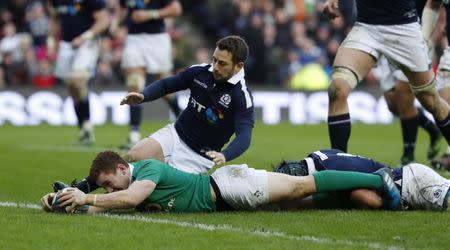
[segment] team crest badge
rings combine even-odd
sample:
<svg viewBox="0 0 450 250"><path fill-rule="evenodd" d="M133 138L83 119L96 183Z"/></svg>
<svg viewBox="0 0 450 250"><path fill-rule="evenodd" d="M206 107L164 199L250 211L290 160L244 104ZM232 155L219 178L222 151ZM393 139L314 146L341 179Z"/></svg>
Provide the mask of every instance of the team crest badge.
<svg viewBox="0 0 450 250"><path fill-rule="evenodd" d="M435 198L439 198L441 196L442 192L442 190L441 189L437 189L434 193L435 194L433 194Z"/></svg>
<svg viewBox="0 0 450 250"><path fill-rule="evenodd" d="M221 96L219 100L219 103L224 106L228 108L228 104L229 105L231 101L231 96L229 94L225 94Z"/></svg>

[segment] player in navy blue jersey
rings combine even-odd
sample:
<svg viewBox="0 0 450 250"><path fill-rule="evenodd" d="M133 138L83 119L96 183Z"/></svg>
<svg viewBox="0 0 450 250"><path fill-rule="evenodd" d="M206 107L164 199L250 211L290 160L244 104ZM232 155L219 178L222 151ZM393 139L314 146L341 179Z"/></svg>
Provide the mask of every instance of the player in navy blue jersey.
<svg viewBox="0 0 450 250"><path fill-rule="evenodd" d="M403 206L407 209L414 209L442 211L447 210L450 196L450 180L445 179L428 167L424 165L416 163L412 163L400 168L396 168L392 170L391 175L401 194ZM327 170L350 171L368 173L372 173L382 169L389 169L386 165L368 158L356 155L348 154L336 149L315 151L302 160L298 161L282 161L273 171L298 176L304 176ZM316 207L329 207L331 202L333 206L341 208L349 207L351 199L348 199L348 193L341 194L323 194L313 198ZM351 196L361 204L366 204L372 208L378 208L380 202L372 202L380 199L375 192L367 190L352 191Z"/></svg>
<svg viewBox="0 0 450 250"><path fill-rule="evenodd" d="M341 45L336 56L333 66L333 71L329 88L329 105L328 124L331 143L330 147L346 151L350 135L351 123L347 100L349 93L368 72L381 56L385 56L391 64L401 69L408 79L413 92L424 108L433 115L442 134L446 138L447 142L450 141L450 107L439 95L436 89L436 84L433 73L430 68L430 63L427 46L424 40L419 23L414 0L381 1L357 0L357 21L351 31ZM327 0L324 6L324 14L333 19L339 15L337 0Z"/></svg>
<svg viewBox="0 0 450 250"><path fill-rule="evenodd" d="M92 144L94 141L93 126L90 121L90 114L88 90L87 82L94 71L99 54L99 34L106 30L109 24L109 18L105 8L105 2L102 0L48 0L47 5L51 18L49 35L47 39L47 47L49 55L54 55L56 48L56 38L61 37L58 47L55 70L56 77L63 79L67 85L72 98L80 130L79 139L79 144Z"/></svg>
<svg viewBox="0 0 450 250"><path fill-rule="evenodd" d="M448 45L440 59L437 75L437 87L441 96L450 104L450 48ZM433 160L431 164L434 167L438 169L442 169L450 171L450 146L448 146L446 154L442 155L440 159ZM450 21L450 16L448 13L450 13L450 3L444 4L445 10L447 14L446 17L446 23L445 32L447 40L447 45L450 40L450 29L449 25Z"/></svg>
<svg viewBox="0 0 450 250"><path fill-rule="evenodd" d="M190 89L190 96L187 108L182 112L174 124L170 124L138 142L124 157L129 163L150 158L165 162L182 171L192 173L205 173L215 165L221 165L236 158L246 151L250 145L254 120L253 98L245 80L244 63L248 55L248 46L242 38L237 36L227 36L217 41L212 64L194 65L175 75L156 81L145 88L143 92L132 92L122 99L121 104L134 105L155 100L168 94L181 90ZM96 188L93 182L85 179L76 186L83 191L89 192ZM230 139L232 135L236 136L225 149L221 149Z"/></svg>
<svg viewBox="0 0 450 250"><path fill-rule="evenodd" d="M118 16L124 16L126 11L126 25L128 29L128 33L123 54L121 65L125 75L126 83L129 92L141 92L145 86L147 73L152 79L160 79L170 74L173 67L172 60L172 46L170 36L166 30L164 22L164 18L175 17L181 15L182 11L182 7L178 0L120 0L121 12ZM130 106L130 130L127 143L121 146L122 149L129 149L141 139L140 126L142 119L142 105ZM180 111L176 100L175 95L169 95L164 97L174 113L177 117Z"/></svg>

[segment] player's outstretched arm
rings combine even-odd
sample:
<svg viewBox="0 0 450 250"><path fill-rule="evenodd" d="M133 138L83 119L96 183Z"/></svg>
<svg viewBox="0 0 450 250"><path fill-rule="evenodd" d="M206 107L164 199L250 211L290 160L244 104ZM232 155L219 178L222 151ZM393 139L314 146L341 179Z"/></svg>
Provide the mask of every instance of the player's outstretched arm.
<svg viewBox="0 0 450 250"><path fill-rule="evenodd" d="M67 192L63 193L59 199L60 207L68 205L73 209L79 206L86 205L98 207L106 209L125 209L134 208L148 197L152 193L156 186L154 182L147 180L133 182L127 189L119 191L109 190L111 192L107 194L86 194L76 188L70 189ZM90 212L93 212L92 208Z"/></svg>

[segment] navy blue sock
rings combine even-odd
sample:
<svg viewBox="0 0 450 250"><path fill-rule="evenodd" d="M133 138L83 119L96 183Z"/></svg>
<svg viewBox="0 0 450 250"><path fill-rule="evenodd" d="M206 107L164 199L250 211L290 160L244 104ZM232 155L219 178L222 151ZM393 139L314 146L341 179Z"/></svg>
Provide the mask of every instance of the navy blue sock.
<svg viewBox="0 0 450 250"><path fill-rule="evenodd" d="M143 110L141 105L131 105L130 108L130 129L133 131L139 131L140 129L140 125L142 121L142 114Z"/></svg>
<svg viewBox="0 0 450 250"><path fill-rule="evenodd" d="M333 116L328 116L328 126L330 139L331 143L331 147L334 149L338 149L344 152L347 152L347 147L348 141L350 137L351 131L351 122L349 113L341 115Z"/></svg>
<svg viewBox="0 0 450 250"><path fill-rule="evenodd" d="M78 125L81 129L83 122L90 119L90 113L89 98L85 98L74 104L75 110L76 115L78 120Z"/></svg>
<svg viewBox="0 0 450 250"><path fill-rule="evenodd" d="M420 117L416 116L415 117L407 119L402 119L400 120L401 124L403 141L403 156L407 156L412 157L414 156L414 151L417 137L419 122L419 118Z"/></svg>
<svg viewBox="0 0 450 250"><path fill-rule="evenodd" d="M432 141L436 140L439 136L440 135L439 128L427 117L425 115L422 109L418 109L419 113L418 115L419 121L420 126L426 130L429 134Z"/></svg>
<svg viewBox="0 0 450 250"><path fill-rule="evenodd" d="M442 134L446 140L449 145L450 143L450 112L449 115L442 121L438 121L437 123L438 127L440 130Z"/></svg>
<svg viewBox="0 0 450 250"><path fill-rule="evenodd" d="M80 129L83 121L82 120L82 104L79 100L79 102L74 103L74 108L77 119L78 125L78 126Z"/></svg>

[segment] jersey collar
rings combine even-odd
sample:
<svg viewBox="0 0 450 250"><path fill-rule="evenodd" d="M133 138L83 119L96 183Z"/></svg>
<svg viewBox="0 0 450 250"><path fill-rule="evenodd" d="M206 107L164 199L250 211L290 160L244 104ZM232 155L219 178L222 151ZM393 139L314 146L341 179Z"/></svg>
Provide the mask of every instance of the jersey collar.
<svg viewBox="0 0 450 250"><path fill-rule="evenodd" d="M241 68L237 73L230 78L229 78L227 82L232 84L235 85L239 82L244 79L245 73L244 68ZM213 71L213 67L211 63L208 71L212 72Z"/></svg>

